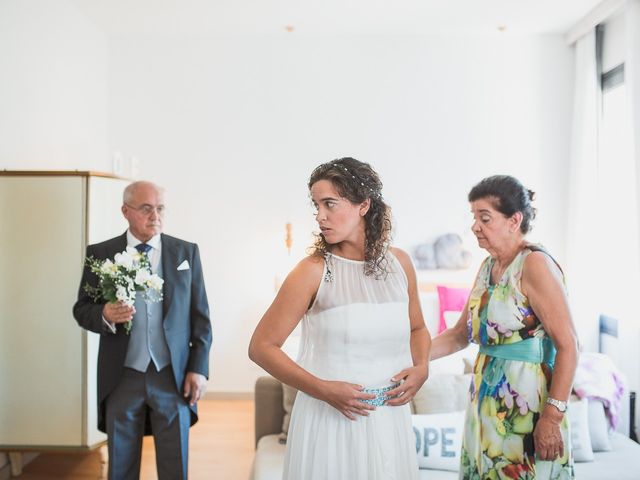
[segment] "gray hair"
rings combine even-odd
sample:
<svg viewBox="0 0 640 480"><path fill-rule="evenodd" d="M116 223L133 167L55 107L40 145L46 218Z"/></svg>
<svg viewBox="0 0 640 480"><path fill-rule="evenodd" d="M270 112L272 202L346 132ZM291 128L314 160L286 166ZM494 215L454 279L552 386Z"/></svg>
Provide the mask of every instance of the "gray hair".
<svg viewBox="0 0 640 480"><path fill-rule="evenodd" d="M130 203L134 195L137 188L141 186L149 186L153 188L161 194L164 194L164 188L157 185L152 182L146 181L136 181L131 183L124 189L123 196L123 203L128 204Z"/></svg>

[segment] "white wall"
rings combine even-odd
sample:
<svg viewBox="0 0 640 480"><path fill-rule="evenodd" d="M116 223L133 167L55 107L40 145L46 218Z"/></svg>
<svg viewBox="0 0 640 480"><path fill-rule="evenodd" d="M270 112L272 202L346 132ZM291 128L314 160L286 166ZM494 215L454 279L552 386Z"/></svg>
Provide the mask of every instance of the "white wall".
<svg viewBox="0 0 640 480"><path fill-rule="evenodd" d="M107 37L65 0L53 2L46 0L1 0L0 5L0 169L82 169L104 170L109 167L107 160Z"/></svg>
<svg viewBox="0 0 640 480"><path fill-rule="evenodd" d="M543 241L562 262L565 253L566 193L572 82L572 54L560 36L533 37L499 36L352 37L279 35L269 36L170 37L146 36L106 38L97 27L80 14L68 0L3 0L0 5L0 168L110 170L115 151L140 160L140 176L167 186L168 198L167 232L200 243L214 322L211 391L249 391L260 369L249 362L245 350L254 327L274 296L274 285L303 254L314 225L305 182L314 165L347 154L374 164L385 182L385 197L395 210L397 245L407 248L446 232L466 233L471 222L465 193L482 177L496 173L513 173L538 192L539 221L531 239ZM289 258L284 251L284 223L293 222L294 248Z"/></svg>
<svg viewBox="0 0 640 480"><path fill-rule="evenodd" d="M266 37L112 38L109 49L109 151L139 158L141 176L157 181L168 189L167 232L200 243L214 323L211 391L249 391L260 370L246 358L246 349L252 330L274 296L274 280L302 256L314 226L305 183L313 166L339 156L349 155L374 164L385 182L385 196L394 209L397 226L396 245L406 247L449 231L466 232L471 222L465 195L472 185L487 174L511 173L538 192L539 221L531 239L540 239L563 261L566 217L566 192L572 92L572 54L560 36L536 37L497 36L493 37L298 37L292 35ZM295 244L292 258L285 257L284 223L293 222Z"/></svg>

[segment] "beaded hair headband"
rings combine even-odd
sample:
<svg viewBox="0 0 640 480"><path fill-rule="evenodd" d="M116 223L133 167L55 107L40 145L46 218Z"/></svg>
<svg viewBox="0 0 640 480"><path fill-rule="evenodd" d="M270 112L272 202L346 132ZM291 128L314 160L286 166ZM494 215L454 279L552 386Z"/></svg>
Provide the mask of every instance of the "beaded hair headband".
<svg viewBox="0 0 640 480"><path fill-rule="evenodd" d="M358 178L343 164L339 163L341 161L339 160L331 162L334 167L342 168L348 175L350 175L353 180L361 186L369 190L371 198L381 198L381 190L377 188L372 188L371 186L365 185L364 181Z"/></svg>

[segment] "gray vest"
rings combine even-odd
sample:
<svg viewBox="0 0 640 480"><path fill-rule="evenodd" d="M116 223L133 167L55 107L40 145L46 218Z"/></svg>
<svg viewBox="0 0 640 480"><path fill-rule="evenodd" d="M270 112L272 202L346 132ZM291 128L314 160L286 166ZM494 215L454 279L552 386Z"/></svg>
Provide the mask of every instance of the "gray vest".
<svg viewBox="0 0 640 480"><path fill-rule="evenodd" d="M170 355L163 328L163 302L147 303L142 297L142 293L138 292L136 296L135 305L136 312L133 317L131 330L125 362L124 366L145 373L152 360L157 371L159 371L170 363ZM161 261L156 272L161 278L163 275Z"/></svg>

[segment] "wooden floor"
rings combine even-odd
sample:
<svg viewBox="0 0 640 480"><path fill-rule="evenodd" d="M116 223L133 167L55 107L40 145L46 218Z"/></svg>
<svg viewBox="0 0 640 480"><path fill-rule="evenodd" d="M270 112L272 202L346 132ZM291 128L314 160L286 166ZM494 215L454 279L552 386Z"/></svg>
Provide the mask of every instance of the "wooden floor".
<svg viewBox="0 0 640 480"><path fill-rule="evenodd" d="M244 480L248 479L254 452L253 415L253 401L245 400L204 400L199 403L199 421L190 431L189 480L207 479ZM100 455L97 451L84 454L43 453L25 467L18 480L72 480L98 479L101 471ZM142 456L141 474L140 478L144 480L156 480L155 455L152 437L145 437Z"/></svg>

